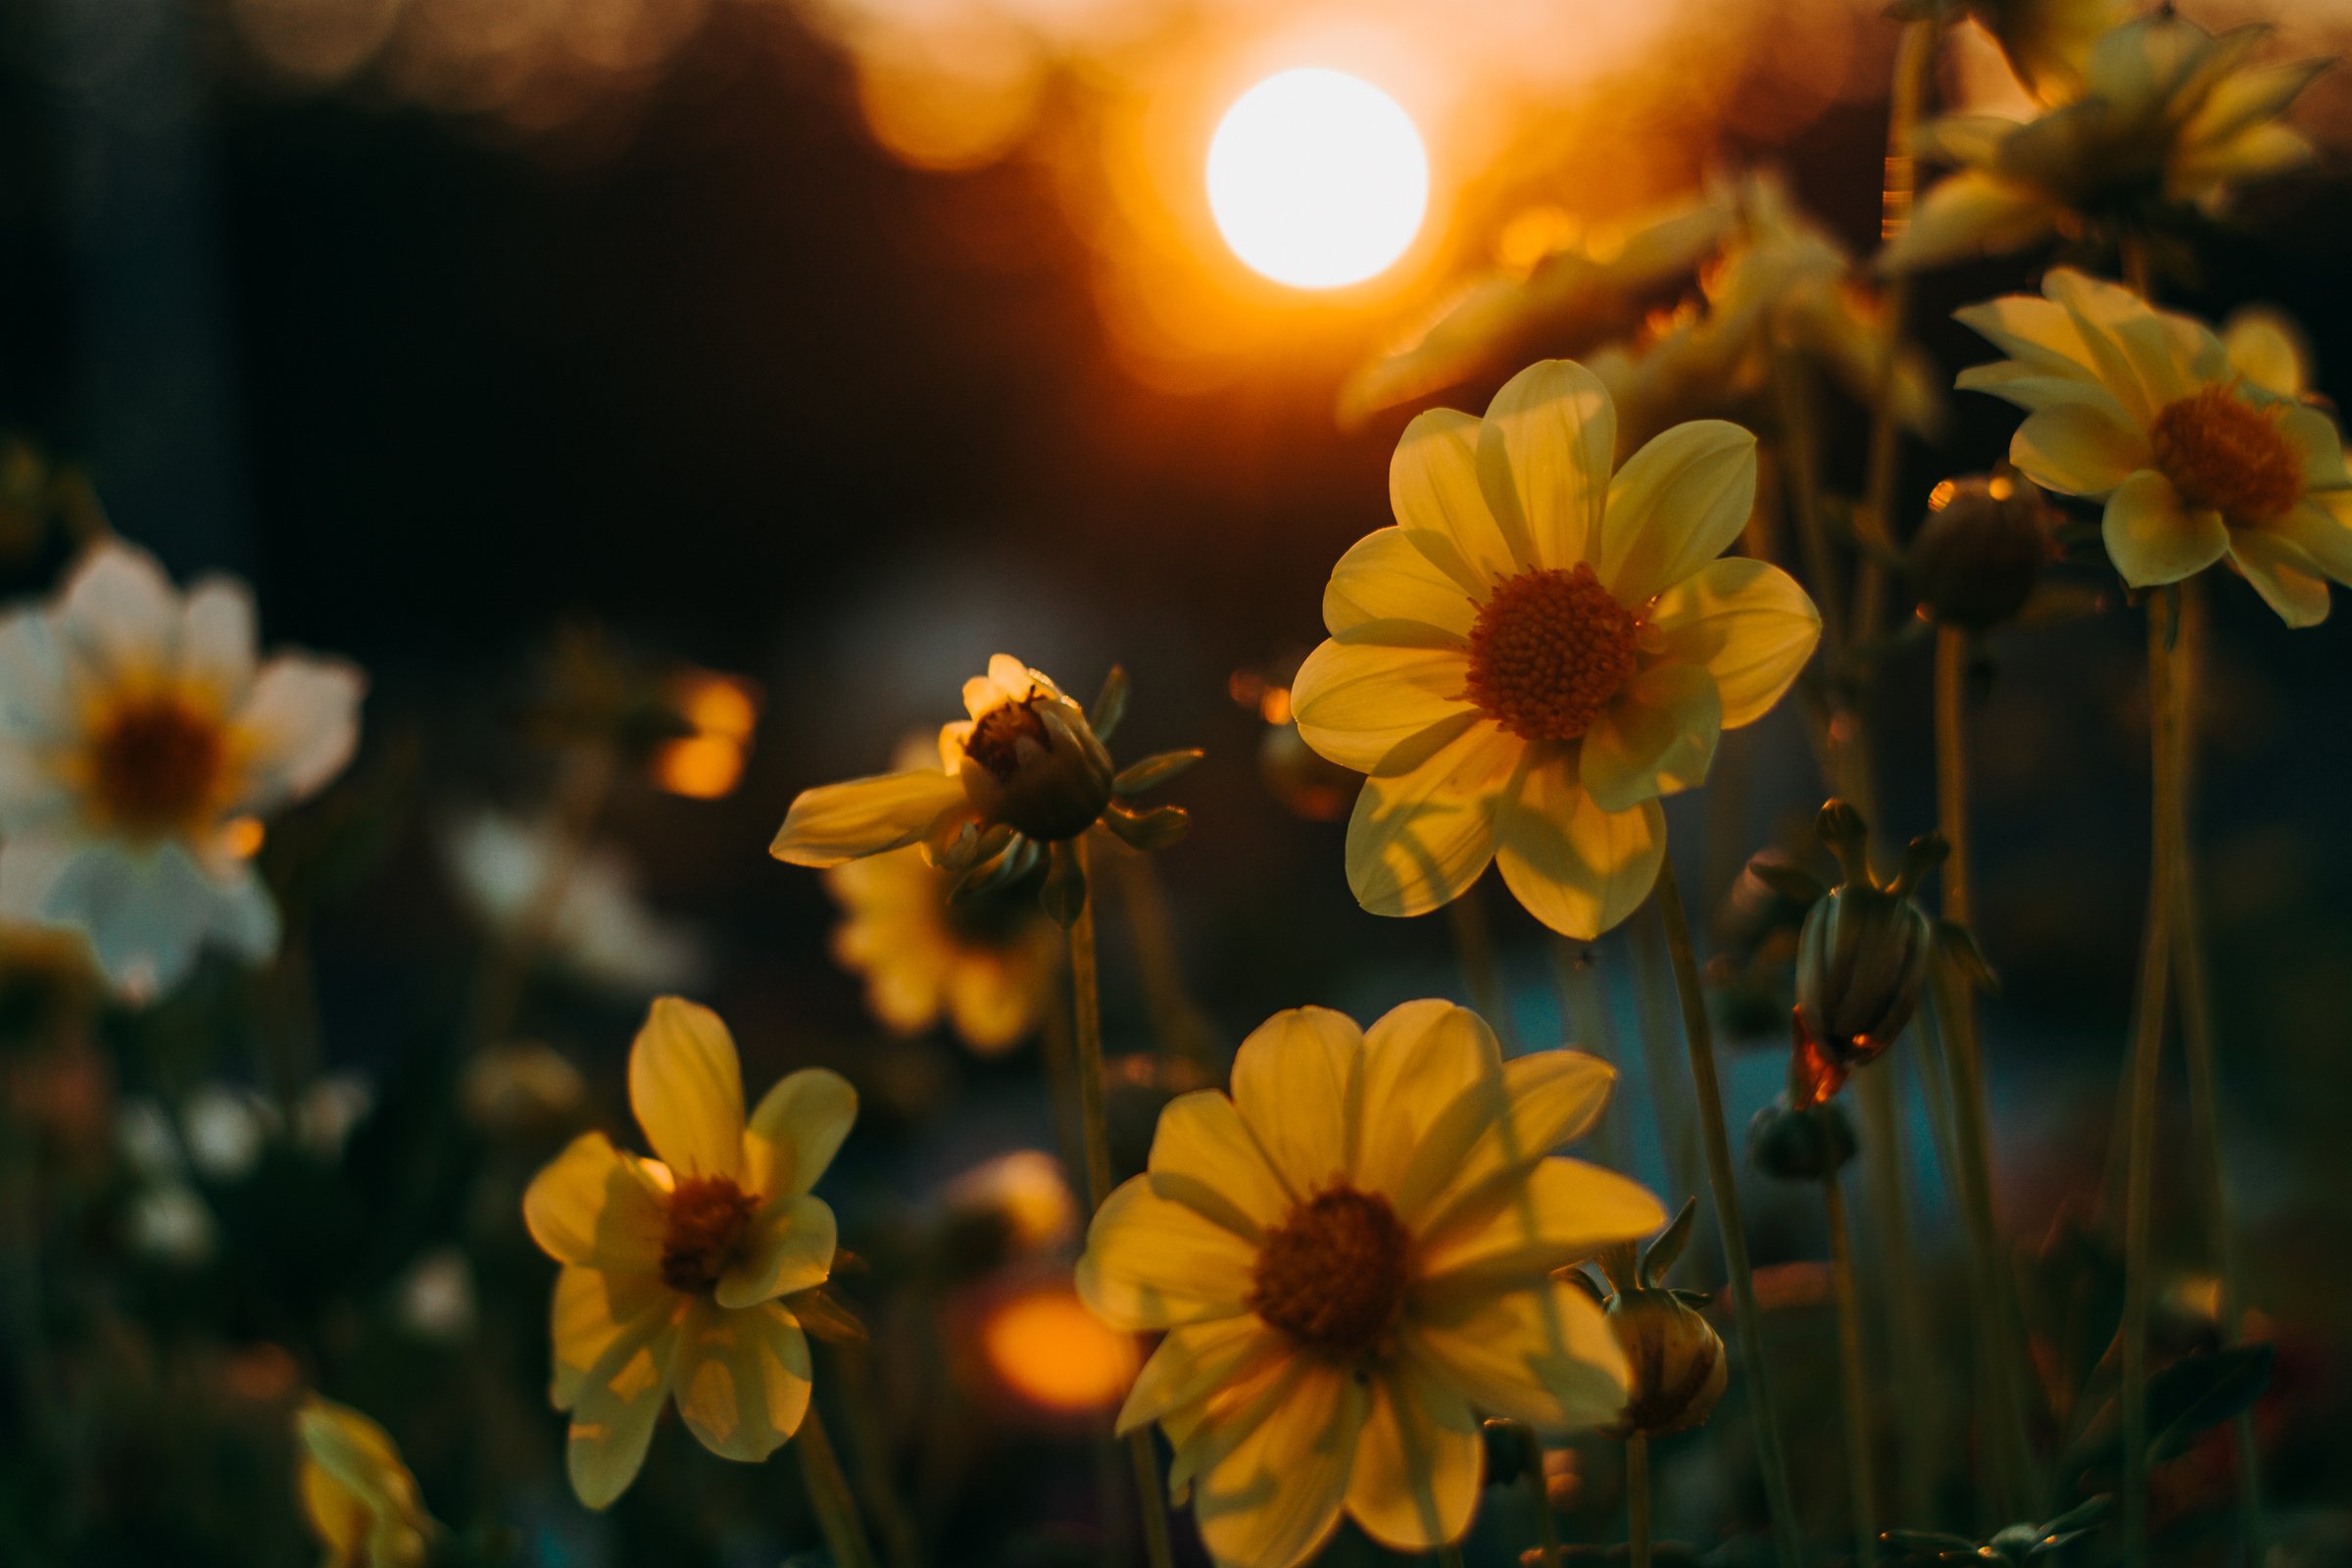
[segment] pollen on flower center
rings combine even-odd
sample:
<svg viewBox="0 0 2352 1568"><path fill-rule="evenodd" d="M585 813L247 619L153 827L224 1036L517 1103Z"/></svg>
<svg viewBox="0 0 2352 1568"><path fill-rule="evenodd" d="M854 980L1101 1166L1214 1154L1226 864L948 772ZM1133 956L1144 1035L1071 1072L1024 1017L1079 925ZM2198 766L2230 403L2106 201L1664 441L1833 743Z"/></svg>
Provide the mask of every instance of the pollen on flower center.
<svg viewBox="0 0 2352 1568"><path fill-rule="evenodd" d="M1305 1345L1343 1360L1359 1360L1373 1351L1394 1327L1403 1304L1409 1239L1386 1197L1356 1191L1343 1182L1321 1191L1299 1204L1261 1241L1248 1304L1263 1319Z"/></svg>
<svg viewBox="0 0 2352 1568"><path fill-rule="evenodd" d="M119 829L134 835L152 835L195 826L217 800L227 750L221 724L213 716L168 694L121 704L105 716L96 727L88 750L89 798L98 812Z"/></svg>
<svg viewBox="0 0 2352 1568"><path fill-rule="evenodd" d="M1034 710L1034 698L1002 704L978 718L964 746L965 757L977 761L1000 780L1009 780L1018 768L1017 744L1025 738L1043 749L1052 745L1043 720Z"/></svg>
<svg viewBox="0 0 2352 1568"><path fill-rule="evenodd" d="M1566 740L1582 736L1634 672L1638 619L1603 587L1589 564L1579 563L1573 569L1535 568L1499 582L1480 609L1471 635L1467 697L1506 729L1528 740Z"/></svg>
<svg viewBox="0 0 2352 1568"><path fill-rule="evenodd" d="M2301 458L2282 430L2275 411L2255 407L2227 386L2216 383L2167 405L2157 415L2150 433L2156 466L2187 502L2240 519L2259 521L2278 515L2294 505L2303 491Z"/></svg>
<svg viewBox="0 0 2352 1568"><path fill-rule="evenodd" d="M665 1286L685 1294L709 1293L731 1263L760 1202L757 1196L745 1193L733 1179L723 1176L680 1178L669 1198L660 1271Z"/></svg>

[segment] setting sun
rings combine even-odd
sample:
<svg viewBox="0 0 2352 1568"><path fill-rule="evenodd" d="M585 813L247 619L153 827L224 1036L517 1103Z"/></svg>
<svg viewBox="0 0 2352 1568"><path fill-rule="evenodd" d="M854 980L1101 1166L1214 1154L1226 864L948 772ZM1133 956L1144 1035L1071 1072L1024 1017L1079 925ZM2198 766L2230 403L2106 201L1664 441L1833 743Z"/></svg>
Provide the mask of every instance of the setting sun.
<svg viewBox="0 0 2352 1568"><path fill-rule="evenodd" d="M1429 195L1429 166L1421 138L1412 121L1394 99L1362 79L1327 69L1306 68L1274 74L1244 93L1224 115L1209 147L1206 174L1209 202L1220 231L1244 264L1273 280L1302 288L1330 288L1363 280L1387 269L1410 245L1423 220Z"/></svg>

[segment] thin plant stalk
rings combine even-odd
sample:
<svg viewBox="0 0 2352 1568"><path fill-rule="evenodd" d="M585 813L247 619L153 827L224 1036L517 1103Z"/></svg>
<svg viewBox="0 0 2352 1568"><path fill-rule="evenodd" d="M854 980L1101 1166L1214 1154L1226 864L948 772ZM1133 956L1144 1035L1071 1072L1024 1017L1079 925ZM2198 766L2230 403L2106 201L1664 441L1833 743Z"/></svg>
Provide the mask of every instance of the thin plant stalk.
<svg viewBox="0 0 2352 1568"><path fill-rule="evenodd" d="M1075 1049L1072 1069L1077 1082L1089 1215L1100 1209L1110 1193L1110 1168L1104 1098L1104 1071L1094 901L1091 890L1067 931ZM1151 1431L1147 1428L1129 1434L1127 1442L1136 1483L1147 1556L1152 1568L1171 1568L1173 1557L1165 1501ZM1083 836L1072 845L1082 879L1086 875L1090 856Z"/></svg>
<svg viewBox="0 0 2352 1568"><path fill-rule="evenodd" d="M1474 1007L1495 1032L1507 1054L1516 1054L1518 1043L1510 1014L1509 1000L1493 938L1491 923L1475 884L1446 906L1463 979Z"/></svg>
<svg viewBox="0 0 2352 1568"><path fill-rule="evenodd" d="M1132 852L1112 857L1145 994L1164 1054L1206 1069L1211 1047L1209 1031L1185 980L1165 890L1152 856Z"/></svg>
<svg viewBox="0 0 2352 1568"><path fill-rule="evenodd" d="M1675 1074L1668 1040L1672 1028L1671 970L1658 922L1635 921L1631 930L1637 975L1636 1009L1651 1104L1673 1193L1678 1200L1695 1196L1699 1180L1697 1138L1679 1097L1665 1091Z"/></svg>
<svg viewBox="0 0 2352 1568"><path fill-rule="evenodd" d="M1630 1553L1632 1568L1650 1568L1652 1524L1647 1437L1638 1433L1627 1439L1625 1446L1626 1486L1629 1521Z"/></svg>
<svg viewBox="0 0 2352 1568"><path fill-rule="evenodd" d="M878 1568L851 1488L833 1447L817 1405L811 1400L793 1443L811 1506L837 1568Z"/></svg>
<svg viewBox="0 0 2352 1568"><path fill-rule="evenodd" d="M2120 1488L2125 1560L2145 1562L2148 1540L2148 1343L2152 1302L2152 1217L2155 1139L2167 996L2171 984L2172 917L2177 906L2178 850L2183 841L2182 787L2183 759L2178 699L2178 593L2168 590L2149 600L2147 618L2151 734L2151 861L2136 1030L2128 1070L2130 1116L2126 1164L2124 1305L2120 1356L2123 1472Z"/></svg>
<svg viewBox="0 0 2352 1568"><path fill-rule="evenodd" d="M1544 1452L1540 1435L1533 1427L1521 1427L1521 1433L1525 1449L1525 1461L1531 1495L1537 1513L1540 1545L1536 1568L1561 1568L1561 1548L1556 1520L1552 1510L1544 1466Z"/></svg>
<svg viewBox="0 0 2352 1568"><path fill-rule="evenodd" d="M1463 1553L1458 1543L1443 1547L1438 1555L1443 1568L1465 1568Z"/></svg>
<svg viewBox="0 0 2352 1568"><path fill-rule="evenodd" d="M1562 939L1554 945L1555 965L1561 995L1564 1041L1573 1043L1616 1068L1619 1063L1619 1045L1603 983L1597 969L1597 948ZM1593 1132L1595 1150L1603 1164L1614 1170L1626 1168L1625 1127L1620 1117L1604 1116Z"/></svg>
<svg viewBox="0 0 2352 1568"><path fill-rule="evenodd" d="M1810 375L1794 351L1776 341L1771 350L1772 379L1784 452L1784 466L1801 561L1822 618L1822 645L1827 654L1825 664L1836 680L1847 642L1843 609L1843 591L1830 540L1821 495L1818 440Z"/></svg>
<svg viewBox="0 0 2352 1568"><path fill-rule="evenodd" d="M1837 1173L1824 1177L1822 1190L1833 1261L1833 1276L1838 1313L1838 1336L1845 1419L1850 1511L1855 1537L1856 1564L1869 1568L1877 1556L1876 1499L1878 1491L1875 1436L1852 1241L1844 1200Z"/></svg>
<svg viewBox="0 0 2352 1568"><path fill-rule="evenodd" d="M1905 1517L1925 1520L1932 1512L1942 1427L1940 1390L1929 1342L1936 1326L1933 1302L1917 1298L1911 1287L1920 1277L1911 1220L1913 1193L1896 1069L1902 1058L1891 1057L1883 1070L1861 1074L1855 1087L1863 1112L1864 1149L1882 1151L1881 1169L1866 1183L1865 1198L1882 1273L1879 1283L1880 1307L1886 1322L1894 1371L1903 1386L1906 1407L1913 1413L1900 1432L1901 1498Z"/></svg>
<svg viewBox="0 0 2352 1568"><path fill-rule="evenodd" d="M1805 1560L1763 1348L1760 1312L1756 1299L1705 1001L1679 886L1669 858L1661 862L1655 897L1677 984L1708 1172L1735 1308L1736 1325L1754 1408L1753 1424L1778 1557L1782 1568L1798 1568Z"/></svg>

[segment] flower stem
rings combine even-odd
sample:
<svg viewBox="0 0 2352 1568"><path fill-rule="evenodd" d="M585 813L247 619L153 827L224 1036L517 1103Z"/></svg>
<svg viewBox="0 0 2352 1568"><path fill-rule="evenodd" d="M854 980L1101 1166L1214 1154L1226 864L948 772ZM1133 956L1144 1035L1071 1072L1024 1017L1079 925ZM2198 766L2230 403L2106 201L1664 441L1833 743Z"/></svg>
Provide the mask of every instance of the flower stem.
<svg viewBox="0 0 2352 1568"><path fill-rule="evenodd" d="M1798 1568L1805 1560L1763 1350L1760 1312L1755 1296L1704 995L1679 888L1670 858L1662 861L1656 886L1656 901L1678 988L1711 1190L1716 1207L1744 1369L1751 1387L1758 1458L1767 1493L1778 1560L1783 1568Z"/></svg>
<svg viewBox="0 0 2352 1568"><path fill-rule="evenodd" d="M1494 1029L1507 1055L1517 1054L1518 1044L1510 1013L1509 999L1494 945L1491 925L1475 885L1446 905L1463 978L1474 1007Z"/></svg>
<svg viewBox="0 0 2352 1568"><path fill-rule="evenodd" d="M2123 1441L2122 1516L2125 1560L2147 1560L2148 1342L2152 1299L2151 1260L2154 1150L2167 995L2169 991L2179 849L2184 840L2181 801L2183 762L2177 686L2179 594L2170 588L2148 601L2147 612L2151 743L2151 862L2136 1031L2128 1072L2130 1118L2127 1139L2125 1213L2125 1283L2120 1362Z"/></svg>
<svg viewBox="0 0 2352 1568"><path fill-rule="evenodd" d="M1089 1215L1101 1208L1110 1192L1110 1168L1104 1098L1104 1070L1094 897L1091 889L1067 934L1076 1048L1071 1065L1077 1084ZM1170 1568L1173 1558L1164 1495L1150 1428L1131 1433L1127 1440L1136 1483L1148 1560L1152 1568ZM1084 836L1072 842L1082 880L1087 880L1089 854Z"/></svg>
<svg viewBox="0 0 2352 1568"><path fill-rule="evenodd" d="M1544 1452L1540 1435L1533 1427L1522 1427L1529 1488L1537 1513L1540 1546L1536 1568L1560 1568L1560 1543L1556 1520L1552 1509L1544 1465Z"/></svg>
<svg viewBox="0 0 2352 1568"><path fill-rule="evenodd" d="M1629 1520L1630 1553L1632 1568L1650 1568L1652 1522L1647 1438L1637 1432L1625 1442L1626 1486Z"/></svg>
<svg viewBox="0 0 2352 1568"><path fill-rule="evenodd" d="M1112 858L1147 1002L1159 1035L1160 1049L1169 1056L1207 1069L1213 1047L1210 1031L1186 983L1165 892L1152 857L1144 852L1115 854Z"/></svg>
<svg viewBox="0 0 2352 1568"><path fill-rule="evenodd" d="M1443 1547L1438 1555L1443 1568L1464 1568L1464 1559L1460 1544L1454 1544Z"/></svg>
<svg viewBox="0 0 2352 1568"><path fill-rule="evenodd" d="M1771 345L1771 371L1784 454L1784 463L1801 562L1822 618L1823 666L1835 680L1840 678L1848 646L1843 611L1844 600L1822 505L1818 439L1811 378L1796 352L1776 340Z"/></svg>
<svg viewBox="0 0 2352 1568"><path fill-rule="evenodd" d="M794 1443L808 1494L830 1553L839 1568L875 1568L875 1560L861 1523L855 1498L830 1441L817 1405L811 1400Z"/></svg>
<svg viewBox="0 0 2352 1568"><path fill-rule="evenodd" d="M1597 948L1561 938L1553 946L1562 1008L1562 1043L1590 1053L1614 1068L1620 1068L1619 1044L1604 986L1597 971ZM1617 1116L1604 1116L1593 1132L1595 1152L1607 1168L1623 1170L1628 1159L1625 1123Z"/></svg>
<svg viewBox="0 0 2352 1568"><path fill-rule="evenodd" d="M1834 1283L1839 1316L1838 1333L1845 1412L1850 1505L1856 1544L1856 1563L1867 1568L1876 1561L1877 1439L1873 1426L1851 1235L1843 1196L1835 1171L1824 1178L1822 1189L1833 1260Z"/></svg>

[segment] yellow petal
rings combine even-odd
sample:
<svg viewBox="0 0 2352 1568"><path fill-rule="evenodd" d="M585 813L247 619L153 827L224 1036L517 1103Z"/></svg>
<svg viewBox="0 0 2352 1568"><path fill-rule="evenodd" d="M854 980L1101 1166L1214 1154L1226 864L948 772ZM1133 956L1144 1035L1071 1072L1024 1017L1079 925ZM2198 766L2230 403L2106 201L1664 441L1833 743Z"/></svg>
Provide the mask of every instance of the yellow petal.
<svg viewBox="0 0 2352 1568"><path fill-rule="evenodd" d="M2323 623L2330 612L2330 596L2327 580L2308 571L2305 558L2273 536L2253 529L2232 530L2230 561L2288 627L2301 628Z"/></svg>
<svg viewBox="0 0 2352 1568"><path fill-rule="evenodd" d="M1609 814L1594 804L1561 761L1529 769L1517 793L1502 804L1495 815L1496 861L1513 896L1543 923L1573 939L1589 941L1623 921L1648 897L1665 850L1665 823L1658 803L1649 800L1629 811Z"/></svg>
<svg viewBox="0 0 2352 1568"><path fill-rule="evenodd" d="M671 1367L680 1330L675 1318L659 1318L648 1336L635 1331L620 1336L581 1378L567 1437L566 1467L576 1496L590 1509L606 1508L625 1491L642 1465L658 1416L669 1391Z"/></svg>
<svg viewBox="0 0 2352 1568"><path fill-rule="evenodd" d="M655 1152L678 1176L740 1176L745 1127L742 1084L737 1050L723 1022L710 1009L675 997L657 998L632 1047L627 1069L632 1109Z"/></svg>
<svg viewBox="0 0 2352 1568"><path fill-rule="evenodd" d="M595 1266L614 1272L657 1273L666 1221L665 1200L637 1160L616 1151L604 1133L582 1134L534 1177L522 1200L526 1226L543 1250L561 1262Z"/></svg>
<svg viewBox="0 0 2352 1568"><path fill-rule="evenodd" d="M1666 662L1638 672L1589 728L1579 752L1580 781L1591 801L1604 811L1630 811L1646 800L1691 788L1703 782L1721 733L1721 702L1712 675L1701 665Z"/></svg>
<svg viewBox="0 0 2352 1568"><path fill-rule="evenodd" d="M2081 403L2093 404L2117 422L2130 422L2122 404L2101 383L2078 375L2056 373L2043 367L2019 361L2001 361L1966 368L1954 378L1957 389L1982 391L2031 411Z"/></svg>
<svg viewBox="0 0 2352 1568"><path fill-rule="evenodd" d="M808 789L796 796L769 852L776 858L803 866L825 867L916 843L946 814L964 809L968 802L959 780L945 770L919 768Z"/></svg>
<svg viewBox="0 0 2352 1568"><path fill-rule="evenodd" d="M1390 461L1390 497L1394 517L1410 542L1468 595L1483 600L1494 580L1514 573L1520 565L1479 484L1477 460L1480 420L1455 411L1435 409L1418 416L1407 425Z"/></svg>
<svg viewBox="0 0 2352 1568"><path fill-rule="evenodd" d="M708 1450L722 1457L751 1463L762 1461L797 1432L808 1405L811 1386L809 1350L803 1329L784 1307L771 1301L738 1311L699 1301L686 1319L671 1374L678 1408L687 1427Z"/></svg>
<svg viewBox="0 0 2352 1568"><path fill-rule="evenodd" d="M2306 490L2330 490L2352 486L2352 474L2347 474L2341 437L2333 421L2325 414L2311 407L2291 406L2279 412L2279 430L2297 451Z"/></svg>
<svg viewBox="0 0 2352 1568"><path fill-rule="evenodd" d="M642 1344L683 1308L686 1299L663 1284L657 1275L609 1273L589 1267L568 1266L560 1271L553 1297L550 1333L554 1367L550 1400L557 1409L568 1410L578 1403L587 1376L620 1339L632 1335Z"/></svg>
<svg viewBox="0 0 2352 1568"><path fill-rule="evenodd" d="M1264 1407L1204 1427L1192 1441L1196 1517L1203 1543L1216 1562L1238 1568L1296 1568L1321 1547L1337 1525L1367 1399L1361 1385L1346 1370L1298 1356L1284 1379L1260 1398Z"/></svg>
<svg viewBox="0 0 2352 1568"><path fill-rule="evenodd" d="M1241 1116L1279 1171L1294 1198L1302 1198L1346 1169L1348 1151L1347 1110L1362 1049L1362 1035L1353 1020L1330 1008L1307 1006L1278 1012L1250 1033L1238 1050L1232 1071L1233 1099Z"/></svg>
<svg viewBox="0 0 2352 1568"><path fill-rule="evenodd" d="M2216 563L2229 549L2230 533L2219 512L2187 508L2168 480L2154 470L2140 470L2123 481L2107 499L2101 531L2110 558L2127 582L2137 588L2179 581Z"/></svg>
<svg viewBox="0 0 2352 1568"><path fill-rule="evenodd" d="M1240 1315L1250 1287L1256 1251L1248 1242L1188 1206L1156 1196L1148 1175L1130 1179L1111 1194L1090 1223L1086 1250L1076 1269L1076 1287L1087 1305L1111 1326L1137 1332L1165 1330L1185 1323Z"/></svg>
<svg viewBox="0 0 2352 1568"><path fill-rule="evenodd" d="M1374 1378L1369 1411L1356 1447L1346 1504L1347 1511L1369 1536L1394 1551L1425 1553L1459 1540L1469 1529L1485 1475L1481 1424L1462 1396L1409 1359Z"/></svg>
<svg viewBox="0 0 2352 1568"><path fill-rule="evenodd" d="M1371 627L1396 627L1394 634L1379 636L1380 641L1410 646L1438 646L1450 639L1457 647L1473 628L1477 603L1465 587L1435 564L1399 526L1380 529L1351 546L1335 567L1322 599L1326 628L1334 637Z"/></svg>
<svg viewBox="0 0 2352 1568"><path fill-rule="evenodd" d="M1292 1353L1284 1338L1252 1314L1183 1325L1168 1332L1140 1372L1118 1415L1115 1430L1121 1436L1197 1403L1220 1390L1252 1377L1276 1359L1286 1359Z"/></svg>
<svg viewBox="0 0 2352 1568"><path fill-rule="evenodd" d="M1230 1099L1216 1090L1200 1090L1177 1098L1162 1109L1150 1152L1149 1171L1152 1189L1157 1196L1185 1204L1253 1243L1265 1228L1279 1223L1299 1196L1289 1188Z"/></svg>
<svg viewBox="0 0 2352 1568"><path fill-rule="evenodd" d="M2055 229L2064 211L2060 205L2025 184L1980 171L1964 170L1938 180L1918 200L1906 230L1886 245L1878 265L1889 272L1919 271L1977 256L2005 254L2029 247Z"/></svg>
<svg viewBox="0 0 2352 1568"><path fill-rule="evenodd" d="M1390 757L1439 725L1463 722L1477 711L1466 700L1467 658L1460 650L1405 648L1347 643L1333 638L1318 646L1299 669L1292 690L1293 710L1301 738L1320 755L1341 765L1368 773L1387 771Z"/></svg>
<svg viewBox="0 0 2352 1568"><path fill-rule="evenodd" d="M1630 1369L1598 1303L1577 1287L1548 1282L1544 1288L1490 1297L1469 1293L1425 1309L1417 1302L1401 1330L1406 1349L1484 1413L1518 1420L1549 1433L1594 1426L1617 1415L1626 1396Z"/></svg>
<svg viewBox="0 0 2352 1568"><path fill-rule="evenodd" d="M829 1277L837 1246L837 1224L832 1209L820 1200L805 1196L769 1198L743 1240L739 1256L718 1279L712 1296L722 1308L745 1308L820 1285Z"/></svg>
<svg viewBox="0 0 2352 1568"><path fill-rule="evenodd" d="M2010 460L2031 478L2047 489L2096 499L2106 495L2150 462L2150 449L2144 433L2095 404L2078 403L2046 408L2030 416L2015 432L2010 449Z"/></svg>
<svg viewBox="0 0 2352 1568"><path fill-rule="evenodd" d="M1654 437L1629 459L1609 487L1594 566L1599 579L1621 603L1638 607L1720 556L1745 526L1752 512L1757 470L1754 436L1738 425L1711 419L1679 424Z"/></svg>
<svg viewBox="0 0 2352 1568"><path fill-rule="evenodd" d="M2220 333L2232 370L2250 384L2281 398L2299 399L2310 381L2308 349L2296 324L2277 311L2257 306L2234 311Z"/></svg>
<svg viewBox="0 0 2352 1568"><path fill-rule="evenodd" d="M1526 747L1520 740L1482 718L1415 767L1396 775L1370 777L1356 799L1348 829L1346 854L1348 881L1362 906L1372 913L1399 916L1423 913L1452 900L1474 881L1494 857L1494 808Z"/></svg>
<svg viewBox="0 0 2352 1568"><path fill-rule="evenodd" d="M1444 1107L1416 1149L1393 1196L1398 1214L1417 1236L1440 1237L1460 1218L1482 1219L1496 1195L1516 1190L1539 1161L1590 1129L1606 1104L1617 1074L1605 1061L1582 1052L1555 1050L1530 1054L1505 1063L1498 1080L1473 1086Z"/></svg>
<svg viewBox="0 0 2352 1568"><path fill-rule="evenodd" d="M1360 1072L1358 1132L1350 1162L1354 1185L1368 1192L1394 1192L1410 1160L1444 1108L1472 1084L1500 1080L1503 1059L1493 1030L1474 1011L1435 999L1402 1004L1375 1022L1366 1033Z"/></svg>
<svg viewBox="0 0 2352 1568"><path fill-rule="evenodd" d="M1609 1245L1646 1238L1662 1229L1668 1218L1660 1201L1640 1184L1603 1168L1553 1155L1538 1161L1524 1177L1482 1203L1457 1213L1441 1229L1421 1236L1420 1270L1423 1290L1488 1292L1530 1287L1553 1271L1591 1258Z"/></svg>
<svg viewBox="0 0 2352 1568"><path fill-rule="evenodd" d="M2258 524L2233 530L2233 538L2256 531L2274 537L2301 556L2303 568L2338 582L2352 584L2352 490L2314 494L2282 515Z"/></svg>
<svg viewBox="0 0 2352 1568"><path fill-rule="evenodd" d="M824 1068L804 1068L784 1077L764 1095L744 1129L743 1159L749 1188L767 1198L798 1196L809 1192L827 1168L855 1122L858 1103L856 1090L839 1074Z"/></svg>
<svg viewBox="0 0 2352 1568"><path fill-rule="evenodd" d="M1599 530L1614 454L1617 416L1606 388L1589 369L1573 361L1550 359L1519 371L1495 394L1479 430L1478 479L1503 534L1511 541L1515 566L1568 567L1589 558L1591 540Z"/></svg>
<svg viewBox="0 0 2352 1568"><path fill-rule="evenodd" d="M1820 611L1791 576L1768 563L1742 556L1715 560L1660 595L1651 607L1649 620L1656 649L1661 657L1704 668L1715 680L1726 730L1753 722L1778 702L1810 658L1819 640Z"/></svg>
<svg viewBox="0 0 2352 1568"><path fill-rule="evenodd" d="M2009 294L1954 311L1954 318L1991 341L2020 364L2047 375L2076 379L2094 385L2103 384L2101 352L2091 343L2088 326L2075 313L2052 298Z"/></svg>

